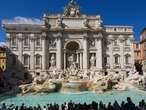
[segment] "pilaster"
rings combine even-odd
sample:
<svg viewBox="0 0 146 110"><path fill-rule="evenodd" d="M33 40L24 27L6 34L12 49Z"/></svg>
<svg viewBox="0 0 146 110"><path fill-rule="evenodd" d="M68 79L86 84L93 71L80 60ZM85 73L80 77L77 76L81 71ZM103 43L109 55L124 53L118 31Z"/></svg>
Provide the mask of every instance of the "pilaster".
<svg viewBox="0 0 146 110"><path fill-rule="evenodd" d="M102 41L103 35L100 33L99 33L96 38L96 47L97 51L96 52L96 67L98 70L102 70L103 66L103 62L102 51Z"/></svg>
<svg viewBox="0 0 146 110"><path fill-rule="evenodd" d="M87 70L88 69L89 61L88 50L87 37L88 36L84 36L83 43L83 49L84 47L83 56L83 60L84 58L83 63L83 69Z"/></svg>

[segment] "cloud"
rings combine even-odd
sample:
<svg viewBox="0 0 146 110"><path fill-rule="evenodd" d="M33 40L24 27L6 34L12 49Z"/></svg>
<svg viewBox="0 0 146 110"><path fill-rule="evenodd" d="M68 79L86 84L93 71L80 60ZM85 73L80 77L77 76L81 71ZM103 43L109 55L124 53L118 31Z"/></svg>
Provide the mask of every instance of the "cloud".
<svg viewBox="0 0 146 110"><path fill-rule="evenodd" d="M0 47L2 47L6 46L6 43L4 42L0 42Z"/></svg>
<svg viewBox="0 0 146 110"><path fill-rule="evenodd" d="M42 25L43 23L44 22L39 19L31 18L27 18L19 16L18 16L16 17L12 20L4 20L3 19L2 24L35 24Z"/></svg>

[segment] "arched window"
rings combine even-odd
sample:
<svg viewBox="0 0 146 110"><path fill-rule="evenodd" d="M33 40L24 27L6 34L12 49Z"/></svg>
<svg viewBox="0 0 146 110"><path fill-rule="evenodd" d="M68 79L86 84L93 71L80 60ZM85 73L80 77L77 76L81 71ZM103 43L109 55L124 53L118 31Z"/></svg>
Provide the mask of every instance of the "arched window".
<svg viewBox="0 0 146 110"><path fill-rule="evenodd" d="M129 39L126 39L125 42L125 46L129 46L130 44L130 43Z"/></svg>
<svg viewBox="0 0 146 110"><path fill-rule="evenodd" d="M129 64L130 62L130 58L132 57L128 54L126 55L125 56L125 64Z"/></svg>
<svg viewBox="0 0 146 110"><path fill-rule="evenodd" d="M11 40L12 46L16 46L17 45L17 41L16 37L12 37L12 42Z"/></svg>
<svg viewBox="0 0 146 110"><path fill-rule="evenodd" d="M24 65L27 66L30 64L30 56L26 54L24 56Z"/></svg>
<svg viewBox="0 0 146 110"><path fill-rule="evenodd" d="M38 55L36 55L35 63L37 66L41 66L41 55L36 54Z"/></svg>
<svg viewBox="0 0 146 110"><path fill-rule="evenodd" d="M41 41L40 37L37 37L36 42L36 46L41 46Z"/></svg>
<svg viewBox="0 0 146 110"><path fill-rule="evenodd" d="M17 60L18 56L14 54L12 54L11 58L12 56L12 65L14 65L14 67L17 63Z"/></svg>
<svg viewBox="0 0 146 110"><path fill-rule="evenodd" d="M114 60L115 64L120 64L120 57L117 53L114 57Z"/></svg>

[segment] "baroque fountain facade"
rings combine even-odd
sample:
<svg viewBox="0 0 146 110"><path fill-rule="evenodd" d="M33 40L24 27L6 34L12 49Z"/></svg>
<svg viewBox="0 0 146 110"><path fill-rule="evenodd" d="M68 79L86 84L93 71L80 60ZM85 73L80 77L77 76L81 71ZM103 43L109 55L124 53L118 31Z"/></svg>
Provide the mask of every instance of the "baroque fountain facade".
<svg viewBox="0 0 146 110"><path fill-rule="evenodd" d="M23 18L16 18L12 21L7 20L3 20L2 24L5 31L7 40L8 52L7 72L6 76L10 82L18 82L12 85L20 85L24 94L31 91L43 92L53 91L56 89L56 85L61 84L62 88L80 89L87 90L100 91L104 90L106 86L111 81L115 83L115 87L122 90L126 87L122 85L127 78L127 76L132 76L132 80L133 80L134 66L133 32L133 28L130 26L111 26L103 25L100 15L94 16L88 16L80 13L80 9L77 5L74 0L71 0L67 6L66 6L63 14L54 15L50 15L45 13L42 20L35 20ZM22 85L21 79L28 81L26 85ZM28 82L30 78L32 81ZM139 75L134 75L135 76L139 77Z"/></svg>

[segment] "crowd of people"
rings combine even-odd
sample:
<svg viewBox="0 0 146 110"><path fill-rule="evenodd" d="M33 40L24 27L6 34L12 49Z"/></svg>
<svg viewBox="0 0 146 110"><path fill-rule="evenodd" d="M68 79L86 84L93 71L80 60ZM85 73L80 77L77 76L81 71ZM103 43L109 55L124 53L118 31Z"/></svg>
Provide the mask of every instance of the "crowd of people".
<svg viewBox="0 0 146 110"><path fill-rule="evenodd" d="M110 101L107 105L103 104L103 102L102 101L98 103L93 101L91 104L87 104L87 103L82 104L78 103L78 104L71 101L67 103L65 102L64 104L60 105L55 103L53 104L48 104L42 107L39 104L35 106L29 106L29 107L24 104L20 105L22 106L17 106L13 104L9 105L9 106L4 103L1 105L0 110L146 110L146 104L144 100L141 100L138 105L135 105L132 101L130 97L127 97L127 102L122 101L122 102L120 105L116 100L112 105Z"/></svg>

